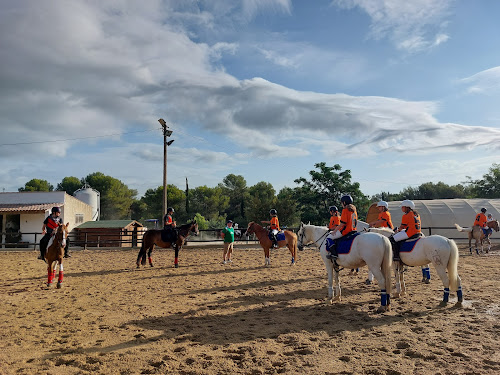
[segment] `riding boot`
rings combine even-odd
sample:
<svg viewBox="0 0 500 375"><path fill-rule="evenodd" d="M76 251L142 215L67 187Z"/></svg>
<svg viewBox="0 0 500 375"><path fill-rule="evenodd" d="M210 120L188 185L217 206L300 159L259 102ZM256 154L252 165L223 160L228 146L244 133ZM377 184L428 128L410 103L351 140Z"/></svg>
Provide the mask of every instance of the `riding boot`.
<svg viewBox="0 0 500 375"><path fill-rule="evenodd" d="M392 235L391 237L390 235L389 239L391 243L393 252L393 260L396 261L400 261L400 243L395 241Z"/></svg>
<svg viewBox="0 0 500 375"><path fill-rule="evenodd" d="M69 239L66 239L66 245L64 251L64 258L68 258L72 256L69 253Z"/></svg>
<svg viewBox="0 0 500 375"><path fill-rule="evenodd" d="M338 241L334 240L326 256L327 259L336 259L338 258L337 247L337 242Z"/></svg>

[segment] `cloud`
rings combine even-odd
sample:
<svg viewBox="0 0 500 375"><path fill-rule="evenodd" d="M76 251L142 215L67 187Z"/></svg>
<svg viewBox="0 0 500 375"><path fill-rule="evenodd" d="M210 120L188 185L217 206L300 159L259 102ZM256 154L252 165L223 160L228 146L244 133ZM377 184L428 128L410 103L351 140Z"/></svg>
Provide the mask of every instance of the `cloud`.
<svg viewBox="0 0 500 375"><path fill-rule="evenodd" d="M459 83L467 85L467 92L475 94L481 94L490 95L497 94L500 89L500 65L480 72L468 77L459 80Z"/></svg>
<svg viewBox="0 0 500 375"><path fill-rule="evenodd" d="M447 26L445 19L449 14L451 5L455 0L444 0L440 1L430 0L414 0L410 1L388 0L333 0L332 4L344 9L361 8L372 20L370 36L376 40L387 38L399 49L411 53L416 53L439 45L449 38L442 30Z"/></svg>

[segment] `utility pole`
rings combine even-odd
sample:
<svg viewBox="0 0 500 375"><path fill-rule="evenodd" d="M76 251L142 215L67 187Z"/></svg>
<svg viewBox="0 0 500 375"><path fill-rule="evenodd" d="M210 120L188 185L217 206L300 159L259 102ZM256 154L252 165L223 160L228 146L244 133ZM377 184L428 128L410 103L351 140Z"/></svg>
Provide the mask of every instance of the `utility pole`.
<svg viewBox="0 0 500 375"><path fill-rule="evenodd" d="M160 118L158 121L162 126L164 141L164 148L163 183L163 193L162 212L162 216L161 221L165 217L168 205L167 204L167 147L175 141L173 140L167 142L168 137L174 132L168 129L168 125L166 123L164 119ZM162 224L163 226L163 221Z"/></svg>

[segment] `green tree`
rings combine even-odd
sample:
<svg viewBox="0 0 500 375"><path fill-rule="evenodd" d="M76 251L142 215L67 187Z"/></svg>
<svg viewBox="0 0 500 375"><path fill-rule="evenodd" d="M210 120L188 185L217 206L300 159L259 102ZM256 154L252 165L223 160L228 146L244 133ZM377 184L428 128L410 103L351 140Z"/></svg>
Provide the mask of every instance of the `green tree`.
<svg viewBox="0 0 500 375"><path fill-rule="evenodd" d="M500 164L494 163L489 169L488 173L484 174L482 179L474 180L467 176L471 194L475 198L500 198Z"/></svg>
<svg viewBox="0 0 500 375"><path fill-rule="evenodd" d="M209 220L217 220L223 213L228 206L229 202L229 197L225 195L220 187L211 188L206 186L200 186L194 189L190 189L190 209L192 212L199 213Z"/></svg>
<svg viewBox="0 0 500 375"><path fill-rule="evenodd" d="M276 208L278 212L278 216L280 221L280 226L294 227L298 227L300 224L300 215L297 209L297 202L294 196L294 190L285 186L283 189L281 189L277 196L276 204Z"/></svg>
<svg viewBox="0 0 500 375"><path fill-rule="evenodd" d="M223 193L229 197L229 203L224 212L226 216L236 222L244 224L246 222L245 217L245 200L249 198L247 184L243 176L240 175L228 174L218 186L222 189Z"/></svg>
<svg viewBox="0 0 500 375"><path fill-rule="evenodd" d="M82 184L81 180L76 177L70 176L72 177L64 177L62 181L57 185L56 190L59 191L65 191L68 195L73 195L75 191L81 188L83 184Z"/></svg>
<svg viewBox="0 0 500 375"><path fill-rule="evenodd" d="M139 216L143 219L159 219L162 227L163 193L163 186L160 186L154 189L148 189L140 200L145 206L141 206L142 208ZM169 207L173 207L175 211L175 219L179 224L186 222L189 218L185 209L185 200L186 198L185 193L174 185L167 185L167 203Z"/></svg>
<svg viewBox="0 0 500 375"><path fill-rule="evenodd" d="M54 187L46 180L40 179L36 179L36 178L29 181L25 184L25 187L22 187L17 190L20 192L37 191L48 192L53 191Z"/></svg>
<svg viewBox="0 0 500 375"><path fill-rule="evenodd" d="M338 163L332 167L328 167L325 162L315 164L316 169L309 172L310 176L310 180L302 177L294 181L300 185L294 190L301 214L301 220L304 222L310 222L316 225L324 225L328 222L329 216L328 207L331 205L336 205L340 207L340 197L344 194L349 194L353 197L354 203L357 208L359 218L363 219L366 215L369 203L368 198L361 192L359 183L355 182L351 182L351 174L350 170L341 171L341 167Z"/></svg>
<svg viewBox="0 0 500 375"><path fill-rule="evenodd" d="M107 176L100 172L95 172L84 178L82 182L86 181L91 187L100 192L101 220L118 219L126 219L131 217L131 206L134 201L134 197L137 195L137 191L133 189L129 189L124 183L117 179L110 176Z"/></svg>
<svg viewBox="0 0 500 375"><path fill-rule="evenodd" d="M199 231L200 230L205 230L209 229L209 224L205 218L201 214L197 213L194 218L194 219L198 224Z"/></svg>
<svg viewBox="0 0 500 375"><path fill-rule="evenodd" d="M263 182L259 182L248 189L249 196L246 209L246 217L248 222L253 221L260 223L263 220L269 220L269 210L276 207L277 199L275 195L275 191L273 187L270 183ZM278 217L280 216L278 211Z"/></svg>

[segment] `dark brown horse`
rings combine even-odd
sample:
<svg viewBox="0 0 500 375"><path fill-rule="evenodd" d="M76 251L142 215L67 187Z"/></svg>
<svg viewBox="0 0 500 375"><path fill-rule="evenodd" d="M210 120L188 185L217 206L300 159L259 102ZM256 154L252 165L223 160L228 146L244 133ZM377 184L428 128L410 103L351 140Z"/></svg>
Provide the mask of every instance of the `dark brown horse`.
<svg viewBox="0 0 500 375"><path fill-rule="evenodd" d="M59 272L58 277L57 288L61 288L63 279L63 265L64 251L66 244L68 233L69 222L66 225L62 224L56 229L55 233L51 239L48 246L45 256L46 261L48 265L48 278L47 287L50 287L55 277L57 263L59 266Z"/></svg>
<svg viewBox="0 0 500 375"><path fill-rule="evenodd" d="M265 256L265 265L270 265L270 249L273 245L271 240L269 238L269 230L254 222L250 222L245 233L247 236L254 233L258 239L261 245L264 250ZM285 246L287 246L292 256L291 264L294 265L297 258L297 235L291 231L284 230L285 239L277 242L279 248Z"/></svg>
<svg viewBox="0 0 500 375"><path fill-rule="evenodd" d="M139 268L140 264L145 265L146 263L146 251L150 266L153 267L153 264L151 254L155 245L164 248L173 248L175 252L175 259L174 264L177 269L178 265L178 254L184 244L187 237L193 232L195 236L199 234L198 225L196 222L192 222L183 225L175 229L177 232L177 240L173 243L163 241L161 236L162 230L150 229L143 236L141 248L138 254L137 261L137 268Z"/></svg>

